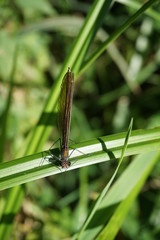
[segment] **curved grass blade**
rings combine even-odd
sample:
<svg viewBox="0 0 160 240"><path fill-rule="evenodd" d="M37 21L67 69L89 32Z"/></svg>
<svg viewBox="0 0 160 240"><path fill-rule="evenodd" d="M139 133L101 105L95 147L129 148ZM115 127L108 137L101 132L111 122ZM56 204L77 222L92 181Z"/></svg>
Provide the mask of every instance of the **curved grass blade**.
<svg viewBox="0 0 160 240"><path fill-rule="evenodd" d="M42 153L36 153L38 154L31 155L4 163L0 164L0 190L9 188L23 183L32 181L40 178L59 173L61 173L66 170L60 171L55 165L54 159L48 154L48 160L46 159L42 165L41 163L42 157ZM107 151L104 151L103 147L99 140L95 139L77 144L71 146L71 151L75 148L80 151L74 151L70 158L71 162L75 162L75 164L71 164L71 167L67 170L69 171L73 169L82 167L119 158L121 157L125 139L126 133L122 133L120 134L116 134L104 137L100 137L107 149ZM140 130L132 131L126 151L124 152L124 156L129 156L146 152L150 152L159 149L160 143L160 128L154 128L156 129ZM53 149L53 155L59 154L59 149ZM84 155L81 154L83 151Z"/></svg>
<svg viewBox="0 0 160 240"><path fill-rule="evenodd" d="M81 239L81 237L84 231L91 220L93 216L98 208L102 200L106 194L110 187L115 177L122 162L124 155L125 152L127 148L128 143L132 128L133 123L133 119L132 118L128 129L128 130L125 140L124 145L122 149L121 157L120 157L118 165L115 171L110 180L107 184L105 188L102 191L95 203L94 206L88 216L84 224L80 230L80 232L78 234L77 239Z"/></svg>

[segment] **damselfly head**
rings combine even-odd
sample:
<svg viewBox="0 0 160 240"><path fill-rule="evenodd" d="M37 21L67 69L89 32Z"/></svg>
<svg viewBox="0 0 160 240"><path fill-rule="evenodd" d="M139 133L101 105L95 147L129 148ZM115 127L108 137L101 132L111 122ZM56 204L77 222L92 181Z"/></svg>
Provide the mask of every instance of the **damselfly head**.
<svg viewBox="0 0 160 240"><path fill-rule="evenodd" d="M71 166L71 162L67 160L63 160L63 162L62 160L60 164L63 169L67 169Z"/></svg>

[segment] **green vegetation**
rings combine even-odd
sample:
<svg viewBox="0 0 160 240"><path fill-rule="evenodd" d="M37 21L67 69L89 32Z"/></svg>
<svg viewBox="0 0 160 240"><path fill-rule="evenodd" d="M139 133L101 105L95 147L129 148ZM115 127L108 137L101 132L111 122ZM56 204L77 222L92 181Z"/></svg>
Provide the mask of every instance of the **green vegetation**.
<svg viewBox="0 0 160 240"><path fill-rule="evenodd" d="M159 239L160 235L159 220L159 194L160 154L159 150L160 142L160 122L159 101L160 89L159 78L160 50L159 45L160 17L159 13L160 5L158 0L149 0L143 6L137 1L118 0L113 5L113 1L51 1L39 0L31 1L15 0L1 2L0 7L1 16L0 23L1 28L0 35L0 122L1 126L0 137L0 187L1 191L0 208L0 239L84 239ZM72 112L71 132L70 136L76 143L70 145L71 149L75 148L81 152L75 150L70 159L73 164L67 171L62 171L49 160L43 159L46 150L59 138L57 126L57 103L62 79L69 66L75 74L75 87ZM134 122L126 133L132 116ZM59 150L56 145L55 151Z"/></svg>

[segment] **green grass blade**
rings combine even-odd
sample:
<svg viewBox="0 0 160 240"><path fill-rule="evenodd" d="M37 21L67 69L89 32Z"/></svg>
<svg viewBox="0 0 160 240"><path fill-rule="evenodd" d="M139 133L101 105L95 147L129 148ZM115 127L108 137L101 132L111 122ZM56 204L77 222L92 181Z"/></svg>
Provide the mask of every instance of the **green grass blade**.
<svg viewBox="0 0 160 240"><path fill-rule="evenodd" d="M81 239L81 237L84 231L93 217L101 202L104 197L109 189L113 181L114 180L120 166L122 162L124 155L125 152L127 148L128 143L132 128L133 123L133 119L132 118L128 129L128 130L125 140L124 147L123 145L121 156L117 167L115 171L110 180L105 187L101 192L94 205L86 220L84 224L80 230L78 235L77 238L77 239Z"/></svg>
<svg viewBox="0 0 160 240"><path fill-rule="evenodd" d="M123 220L123 212L124 208L128 206L126 212L137 195L146 179L152 170L152 169L159 159L160 157L160 153L154 151L149 153L145 153L135 158L124 172L117 181L112 187L108 193L104 198L99 208L95 214L91 222L85 231L82 239L86 239L91 240L96 238L104 228L105 225L107 229L104 234L109 234L107 235L102 235L97 239L112 239L112 236L114 236L118 230L115 224L117 224L119 228ZM112 220L112 214L116 214L116 220L114 216ZM104 236L108 238L99 238ZM126 201L123 206L123 201ZM124 211L124 216L126 213ZM108 222L109 218L111 220ZM117 221L116 223L113 221ZM122 208L121 206L122 203Z"/></svg>
<svg viewBox="0 0 160 240"><path fill-rule="evenodd" d="M154 128L156 129L140 130L132 131L127 147L127 149L124 153L122 150L127 145L124 145L126 133L116 134L104 137L101 137L101 141L95 139L77 144L73 146L74 149L80 150L74 151L70 158L71 162L73 163L68 170L69 171L73 169L82 167L98 163L120 158L120 157L129 156L146 152L149 152L154 150L158 150L160 145L160 128ZM9 162L4 163L0 165L0 190L5 189L11 187L27 182L51 175L63 172L56 167L51 160L51 156L48 155L49 159L42 162L42 153L39 153L31 155L25 157L13 160ZM57 149L55 149L55 154L57 154ZM78 151L84 152L82 154Z"/></svg>

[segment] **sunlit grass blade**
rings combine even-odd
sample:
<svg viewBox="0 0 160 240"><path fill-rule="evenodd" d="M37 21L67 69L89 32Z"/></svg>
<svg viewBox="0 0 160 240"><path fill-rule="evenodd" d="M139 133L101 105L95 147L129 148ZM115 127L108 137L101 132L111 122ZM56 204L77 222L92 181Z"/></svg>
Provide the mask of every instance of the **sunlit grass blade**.
<svg viewBox="0 0 160 240"><path fill-rule="evenodd" d="M92 218L99 206L103 198L106 194L110 187L113 181L114 180L120 166L122 162L124 155L125 152L127 148L128 143L132 128L133 123L133 119L132 119L129 126L127 134L125 140L124 145L122 149L121 157L120 157L118 165L112 176L110 180L105 187L101 192L89 214L85 222L80 230L78 234L77 239L81 239L81 236L89 223L90 222Z"/></svg>
<svg viewBox="0 0 160 240"><path fill-rule="evenodd" d="M160 141L160 128L154 128L156 129L140 130L132 131L127 147L127 150L123 152L126 133L116 134L99 138L102 140L95 139L77 144L70 147L76 149L72 154L70 158L71 166L68 170L69 171L73 169L111 160L119 158L125 156L129 156L159 149ZM40 153L29 155L25 157L13 160L9 162L4 163L0 165L0 190L5 189L11 187L27 182L59 173L64 172L58 168L55 164L56 163L49 154L47 156L44 151L44 154ZM106 147L107 151L103 149L102 142ZM46 156L47 158L45 161L42 156ZM58 149L54 149L56 155ZM80 153L83 152L84 154Z"/></svg>

